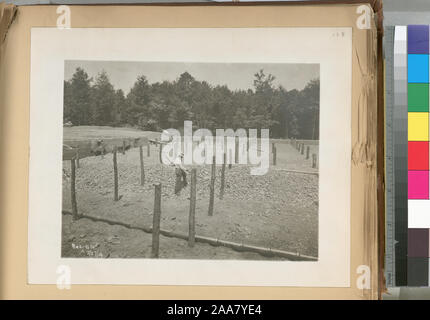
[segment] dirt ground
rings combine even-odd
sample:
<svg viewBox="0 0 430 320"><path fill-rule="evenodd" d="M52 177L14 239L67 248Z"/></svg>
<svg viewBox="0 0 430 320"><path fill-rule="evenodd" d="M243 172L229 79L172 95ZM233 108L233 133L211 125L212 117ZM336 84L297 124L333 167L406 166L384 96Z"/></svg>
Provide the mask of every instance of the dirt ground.
<svg viewBox="0 0 430 320"><path fill-rule="evenodd" d="M277 148L277 165L271 167L268 173L262 176L251 176L248 165L233 165L231 169L226 168L226 180L224 200L219 200L221 166L217 166L216 177L214 215L208 217L210 166L199 166L197 173L196 234L241 243L299 253L303 255L318 256L318 175L289 172L289 170L316 172L311 166L311 156L308 160L290 145L278 143ZM190 190L188 185L179 195L174 195L174 167L159 164L158 147L151 145L149 158L144 147L145 179L145 186L140 185L139 149L131 149L124 154L118 153L119 187L120 201L113 201L113 169L112 154L81 159L76 175L76 183L78 211L86 215L102 217L139 226L151 227L154 197L154 183L162 183L161 228L187 234ZM62 257L123 257L132 258L149 257L151 248L151 234L140 231L93 221L84 218L73 222L70 215L63 215ZM198 243L194 248L189 248L185 240L160 236L160 258L236 259L270 259L261 255ZM70 180L63 179L63 211L71 211L70 190ZM63 161L65 171L70 173L70 161ZM318 145L311 146L311 153L318 153Z"/></svg>

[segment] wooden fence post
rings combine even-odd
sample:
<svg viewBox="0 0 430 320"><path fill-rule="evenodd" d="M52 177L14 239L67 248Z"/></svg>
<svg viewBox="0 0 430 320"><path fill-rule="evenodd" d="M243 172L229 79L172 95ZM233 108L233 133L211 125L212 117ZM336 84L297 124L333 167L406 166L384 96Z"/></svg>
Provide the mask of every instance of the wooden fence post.
<svg viewBox="0 0 430 320"><path fill-rule="evenodd" d="M154 201L153 223L152 232L152 248L151 257L154 258L158 258L159 256L159 244L160 228L161 206L161 185L162 184L159 183L155 184Z"/></svg>
<svg viewBox="0 0 430 320"><path fill-rule="evenodd" d="M273 165L275 166L277 162L277 150L274 142L272 145L272 151L273 161Z"/></svg>
<svg viewBox="0 0 430 320"><path fill-rule="evenodd" d="M229 151L229 169L233 168L232 167L232 153L230 149Z"/></svg>
<svg viewBox="0 0 430 320"><path fill-rule="evenodd" d="M190 200L189 221L189 229L188 246L193 247L195 243L195 219L196 197L196 170L194 167L191 171L190 188Z"/></svg>
<svg viewBox="0 0 430 320"><path fill-rule="evenodd" d="M148 141L147 148L147 157L150 157L150 144Z"/></svg>
<svg viewBox="0 0 430 320"><path fill-rule="evenodd" d="M76 152L76 167L79 168L80 168L80 163L79 159L80 161L79 152L79 147Z"/></svg>
<svg viewBox="0 0 430 320"><path fill-rule="evenodd" d="M75 159L72 159L71 162L71 196L72 214L73 220L77 220L78 218L78 214L76 196L76 176Z"/></svg>
<svg viewBox="0 0 430 320"><path fill-rule="evenodd" d="M316 168L317 162L317 156L314 152L312 155L312 168Z"/></svg>
<svg viewBox="0 0 430 320"><path fill-rule="evenodd" d="M238 138L236 138L235 143L235 164L238 164L239 162L239 147Z"/></svg>
<svg viewBox="0 0 430 320"><path fill-rule="evenodd" d="M143 157L143 147L141 146L139 146L140 165L141 175L141 180L140 178L141 186L144 186L145 180L144 164Z"/></svg>
<svg viewBox="0 0 430 320"><path fill-rule="evenodd" d="M223 160L221 174L221 178L220 195L220 199L223 199L225 188L225 175L226 161L227 159L226 154L224 151Z"/></svg>
<svg viewBox="0 0 430 320"><path fill-rule="evenodd" d="M181 169L177 168L175 168L175 184L174 191L176 195L180 192L183 186L182 178L182 174Z"/></svg>
<svg viewBox="0 0 430 320"><path fill-rule="evenodd" d="M208 215L211 216L213 215L214 199L214 192L215 182L216 158L217 157L213 156L213 162L211 168L211 172L210 191L210 197L209 204Z"/></svg>
<svg viewBox="0 0 430 320"><path fill-rule="evenodd" d="M115 145L113 152L113 159L114 177L114 201L118 201L118 176L117 157L117 148Z"/></svg>
<svg viewBox="0 0 430 320"><path fill-rule="evenodd" d="M162 143L160 143L159 154L159 161L161 165L162 163L162 151L163 147Z"/></svg>
<svg viewBox="0 0 430 320"><path fill-rule="evenodd" d="M307 146L306 151L306 159L309 159L310 151L310 146Z"/></svg>

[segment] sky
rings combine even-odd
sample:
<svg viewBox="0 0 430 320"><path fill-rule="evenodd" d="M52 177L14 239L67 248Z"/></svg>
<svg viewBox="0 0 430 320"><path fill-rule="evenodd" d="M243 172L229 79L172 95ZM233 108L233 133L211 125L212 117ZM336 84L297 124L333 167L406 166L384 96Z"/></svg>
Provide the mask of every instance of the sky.
<svg viewBox="0 0 430 320"><path fill-rule="evenodd" d="M299 90L303 89L310 80L319 78L319 64L290 64L268 63L194 63L172 62L140 62L118 61L71 61L65 61L65 81L71 78L77 67L81 67L88 73L89 77L96 78L99 73L105 70L111 82L116 89L122 89L126 95L135 82L138 76L144 75L148 79L149 83L161 82L165 80L172 81L176 80L182 73L186 71L192 75L197 81L205 81L212 85L226 85L232 90L253 88L254 74L262 68L266 74L271 74L275 76L274 84L277 86L282 85L285 89L290 90L295 89Z"/></svg>

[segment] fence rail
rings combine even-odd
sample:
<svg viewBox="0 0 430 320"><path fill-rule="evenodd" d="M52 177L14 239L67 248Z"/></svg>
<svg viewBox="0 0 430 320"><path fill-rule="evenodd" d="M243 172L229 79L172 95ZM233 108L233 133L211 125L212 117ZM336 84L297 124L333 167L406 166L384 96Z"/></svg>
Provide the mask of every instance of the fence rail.
<svg viewBox="0 0 430 320"><path fill-rule="evenodd" d="M142 146L149 146L149 139L145 137L140 137L138 138L118 138L83 140L63 140L63 160L81 159L84 158L113 152L115 148L120 152L124 153L127 149L136 148Z"/></svg>
<svg viewBox="0 0 430 320"><path fill-rule="evenodd" d="M263 256L280 257L295 261L318 261L317 257L307 255L303 255L297 252L290 252L271 248L267 248L243 244L210 237L195 235L195 242L205 243L214 246L220 246L227 247L239 252L252 252L257 253ZM148 233L153 233L153 228L150 227L138 226L105 218L86 215L82 215L81 218L85 218L95 222L103 222L112 225L118 225L130 229L139 230ZM176 238L187 241L189 240L189 235L176 232L172 230L159 229L159 234L171 238ZM62 213L65 215L71 215L71 212L63 210Z"/></svg>

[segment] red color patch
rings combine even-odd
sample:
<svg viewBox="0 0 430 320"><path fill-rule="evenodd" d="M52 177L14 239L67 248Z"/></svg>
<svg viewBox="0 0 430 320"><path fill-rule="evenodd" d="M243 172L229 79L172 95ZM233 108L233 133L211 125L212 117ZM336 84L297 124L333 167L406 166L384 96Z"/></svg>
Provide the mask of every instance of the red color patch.
<svg viewBox="0 0 430 320"><path fill-rule="evenodd" d="M429 141L408 141L408 170L429 170Z"/></svg>

